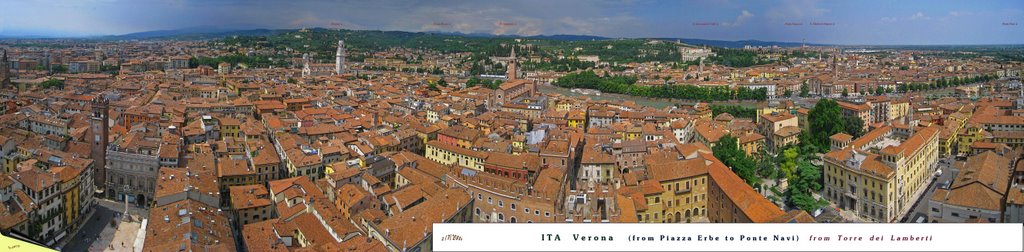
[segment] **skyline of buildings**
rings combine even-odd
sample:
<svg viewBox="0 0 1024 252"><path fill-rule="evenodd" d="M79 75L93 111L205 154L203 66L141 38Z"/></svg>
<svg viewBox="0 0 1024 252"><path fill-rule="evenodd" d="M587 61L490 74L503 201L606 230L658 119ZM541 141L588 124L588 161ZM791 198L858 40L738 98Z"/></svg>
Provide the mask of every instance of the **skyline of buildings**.
<svg viewBox="0 0 1024 252"><path fill-rule="evenodd" d="M523 38L470 41L470 51L435 49L465 45L449 37L430 47L432 37L411 37L408 47L382 38L365 43L359 32L303 29L273 35L202 40L1 40L3 79L11 79L0 91L0 231L47 245L71 250L378 251L431 251L434 223L705 223L1020 222L1024 171L1024 88L1020 81L1024 64L1007 52L910 48L867 51L818 46L721 48L689 45L676 41L648 39L571 42Z"/></svg>

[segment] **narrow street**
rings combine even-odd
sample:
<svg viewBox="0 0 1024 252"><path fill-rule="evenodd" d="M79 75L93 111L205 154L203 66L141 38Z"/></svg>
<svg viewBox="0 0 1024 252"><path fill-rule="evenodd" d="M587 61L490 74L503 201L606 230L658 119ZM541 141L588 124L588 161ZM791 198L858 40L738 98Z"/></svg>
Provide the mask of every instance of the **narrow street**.
<svg viewBox="0 0 1024 252"><path fill-rule="evenodd" d="M955 157L947 157L938 159L941 160L937 163L938 169L942 171L941 176L936 179L933 179L929 184L926 191L917 199L909 212L899 222L913 223L916 222L919 217L924 217L923 222L932 222L932 220L929 216L929 201L938 187L945 185L947 186L952 183L959 171L951 166L955 161Z"/></svg>

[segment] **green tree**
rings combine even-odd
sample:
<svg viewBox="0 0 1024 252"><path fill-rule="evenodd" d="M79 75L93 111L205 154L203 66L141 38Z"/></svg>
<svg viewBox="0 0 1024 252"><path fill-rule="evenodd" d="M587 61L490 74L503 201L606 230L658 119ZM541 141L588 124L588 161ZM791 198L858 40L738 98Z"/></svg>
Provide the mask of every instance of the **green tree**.
<svg viewBox="0 0 1024 252"><path fill-rule="evenodd" d="M757 161L758 166L757 170L759 175L764 178L776 178L778 175L778 169L776 169L776 164L775 160L771 154L769 154L765 148L761 148L758 152L756 156L760 158Z"/></svg>
<svg viewBox="0 0 1024 252"><path fill-rule="evenodd" d="M857 116L848 116L844 118L844 123L845 133L850 135L856 138L861 136L865 133L864 130L864 123L863 119Z"/></svg>
<svg viewBox="0 0 1024 252"><path fill-rule="evenodd" d="M466 88L470 88L475 86L481 83L481 80L475 77L473 77L468 80L467 81L465 85Z"/></svg>
<svg viewBox="0 0 1024 252"><path fill-rule="evenodd" d="M55 79L49 79L45 81L44 81L39 84L40 87L47 89L52 89L50 88L59 89L63 89L65 85L64 81L63 80Z"/></svg>
<svg viewBox="0 0 1024 252"><path fill-rule="evenodd" d="M66 73L68 69L67 68L65 65L61 65L57 64L56 65L52 65L52 73Z"/></svg>
<svg viewBox="0 0 1024 252"><path fill-rule="evenodd" d="M844 87L842 91L842 97L849 97L849 92L848 88Z"/></svg>
<svg viewBox="0 0 1024 252"><path fill-rule="evenodd" d="M727 113L735 117L742 118L746 118L755 119L757 113L757 109L750 107L743 106L739 105L726 105L714 104L709 106L712 111L713 116L717 116L723 113Z"/></svg>
<svg viewBox="0 0 1024 252"><path fill-rule="evenodd" d="M877 86L875 90L875 94L877 95L881 95L885 93L885 88L881 86Z"/></svg>
<svg viewBox="0 0 1024 252"><path fill-rule="evenodd" d="M822 189L820 168L816 167L806 160L802 160L797 164L796 171L796 176L788 182L790 186L788 190L790 204L795 206L800 209L807 211L813 211L828 204L823 200L815 200L811 193L820 191Z"/></svg>
<svg viewBox="0 0 1024 252"><path fill-rule="evenodd" d="M493 82L489 82L485 83L485 87L493 90L494 89L498 89L503 82L502 80L494 80Z"/></svg>
<svg viewBox="0 0 1024 252"><path fill-rule="evenodd" d="M809 93L810 89L808 84L805 82L806 83L802 83L800 87L800 91L799 96L802 97L809 97Z"/></svg>
<svg viewBox="0 0 1024 252"><path fill-rule="evenodd" d="M842 116L840 107L836 101L829 99L822 99L817 102L815 106L808 114L809 127L810 129L809 144L813 144L820 150L826 150L830 147L829 138L835 133L845 132L845 122Z"/></svg>
<svg viewBox="0 0 1024 252"><path fill-rule="evenodd" d="M798 147L791 147L784 150L782 154L782 161L780 164L780 170L784 173L786 178L791 181L793 180L795 175L796 175L798 151Z"/></svg>
<svg viewBox="0 0 1024 252"><path fill-rule="evenodd" d="M730 135L726 135L719 139L719 142L711 149L715 156L727 166L731 168L736 175L743 179L752 186L758 183L760 179L756 176L757 165L755 161L740 150L736 138Z"/></svg>

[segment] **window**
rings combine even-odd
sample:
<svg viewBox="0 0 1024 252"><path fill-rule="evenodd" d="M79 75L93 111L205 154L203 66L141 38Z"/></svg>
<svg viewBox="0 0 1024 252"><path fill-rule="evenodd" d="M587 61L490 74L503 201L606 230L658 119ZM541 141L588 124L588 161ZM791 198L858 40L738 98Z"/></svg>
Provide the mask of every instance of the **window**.
<svg viewBox="0 0 1024 252"><path fill-rule="evenodd" d="M535 210L534 213L536 215L540 215L540 214L539 210Z"/></svg>
<svg viewBox="0 0 1024 252"><path fill-rule="evenodd" d="M510 205L510 209L512 210L516 210L516 205L515 203L511 203Z"/></svg>
<svg viewBox="0 0 1024 252"><path fill-rule="evenodd" d="M503 200L499 200L498 205L500 207L504 207Z"/></svg>
<svg viewBox="0 0 1024 252"><path fill-rule="evenodd" d="M475 214L478 215L482 214L481 213L481 212L480 208L476 208L475 210Z"/></svg>
<svg viewBox="0 0 1024 252"><path fill-rule="evenodd" d="M516 217L510 217L510 223L517 223L517 221Z"/></svg>
<svg viewBox="0 0 1024 252"><path fill-rule="evenodd" d="M488 196L487 201L489 204L493 204L493 201L491 197L489 197Z"/></svg>
<svg viewBox="0 0 1024 252"><path fill-rule="evenodd" d="M524 212L527 214L531 213L530 212L530 209L528 208L524 208Z"/></svg>
<svg viewBox="0 0 1024 252"><path fill-rule="evenodd" d="M550 217L550 212L545 212L544 216L546 217Z"/></svg>

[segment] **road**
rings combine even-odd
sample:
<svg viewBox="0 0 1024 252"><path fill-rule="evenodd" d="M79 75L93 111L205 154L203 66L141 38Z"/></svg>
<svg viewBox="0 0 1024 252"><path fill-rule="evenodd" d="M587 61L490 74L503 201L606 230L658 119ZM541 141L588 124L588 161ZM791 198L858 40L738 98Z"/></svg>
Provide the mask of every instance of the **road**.
<svg viewBox="0 0 1024 252"><path fill-rule="evenodd" d="M124 203L112 201L104 199L97 199L97 204L94 210L94 214L79 230L62 249L64 251L87 251L91 244L97 240L99 234L103 231L104 227L108 226L113 218L118 217L124 212ZM148 216L148 211L133 206L133 204L129 204L129 213L136 216Z"/></svg>
<svg viewBox="0 0 1024 252"><path fill-rule="evenodd" d="M950 166L955 162L955 158L951 156L949 157L939 159L938 168L942 171L942 175L937 179L931 181L926 192L919 198L917 200L913 206L911 212L907 215L908 217L900 221L903 222L915 222L918 217L923 216L925 217L925 222L932 222L931 218L928 217L930 209L929 206L928 201L932 196L937 188L945 182L952 183L953 180L960 171Z"/></svg>

